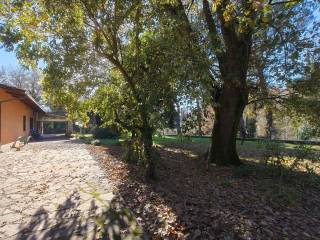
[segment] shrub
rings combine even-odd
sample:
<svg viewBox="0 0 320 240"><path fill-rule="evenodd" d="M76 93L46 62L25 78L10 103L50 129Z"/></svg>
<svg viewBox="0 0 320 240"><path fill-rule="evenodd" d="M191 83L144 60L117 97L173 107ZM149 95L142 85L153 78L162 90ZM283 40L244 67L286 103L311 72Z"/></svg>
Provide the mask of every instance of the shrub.
<svg viewBox="0 0 320 240"><path fill-rule="evenodd" d="M141 163L143 160L143 147L141 141L140 142L138 138L135 138L124 141L124 143L125 151L123 157L124 160L130 163Z"/></svg>
<svg viewBox="0 0 320 240"><path fill-rule="evenodd" d="M93 131L93 138L98 139L111 138L115 138L119 137L119 133L116 128L112 127L101 128L99 127L100 128L95 128Z"/></svg>

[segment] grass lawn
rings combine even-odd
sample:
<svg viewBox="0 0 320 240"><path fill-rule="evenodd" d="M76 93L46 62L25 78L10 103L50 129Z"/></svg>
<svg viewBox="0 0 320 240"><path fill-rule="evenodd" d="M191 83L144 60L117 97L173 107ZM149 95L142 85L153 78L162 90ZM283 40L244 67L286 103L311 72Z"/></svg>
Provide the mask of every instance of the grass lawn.
<svg viewBox="0 0 320 240"><path fill-rule="evenodd" d="M181 144L189 146L196 146L205 149L209 147L210 141L210 137L203 137L193 136L189 138L176 136L175 134L171 136L154 136L153 141L154 139L154 144L160 145L177 144ZM242 146L238 140L237 145L240 151L243 149L250 150L259 150L262 146L261 142L257 141L250 141L248 140L244 142ZM123 135L119 138L113 138L97 139L101 145L114 145L123 142L129 136ZM293 150L300 145L299 144L285 143L279 143L282 149L287 150ZM77 137L81 139L92 140L92 134L78 134ZM320 151L320 145L310 145L310 148L315 151Z"/></svg>
<svg viewBox="0 0 320 240"><path fill-rule="evenodd" d="M190 139L182 138L178 136L164 136L160 137L156 136L155 138L154 136L154 143L159 145L164 144L174 143L193 144L202 144L207 147L210 143L210 137L202 137L192 136ZM257 141L252 141L246 140L248 141L244 141L243 145L240 144L240 141L237 141L237 145L242 148L247 147L255 149L259 149L261 146L261 142ZM285 143L279 143L282 148L287 149L293 149L299 146L299 144ZM320 145L310 145L311 149L318 151L320 151Z"/></svg>

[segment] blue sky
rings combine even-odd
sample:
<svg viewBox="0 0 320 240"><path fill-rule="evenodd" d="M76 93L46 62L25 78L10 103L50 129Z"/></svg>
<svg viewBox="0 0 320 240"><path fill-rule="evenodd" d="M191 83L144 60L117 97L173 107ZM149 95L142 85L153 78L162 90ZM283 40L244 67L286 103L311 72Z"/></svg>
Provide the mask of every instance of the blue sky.
<svg viewBox="0 0 320 240"><path fill-rule="evenodd" d="M3 67L8 68L15 68L19 66L19 63L15 55L15 53L11 52L7 52L5 49L1 48L0 49L0 69L3 65Z"/></svg>
<svg viewBox="0 0 320 240"><path fill-rule="evenodd" d="M0 70L3 66L6 69L14 69L19 68L20 65L18 60L14 52L9 52L4 49L5 48L0 48ZM45 66L44 62L40 60L37 67L42 68Z"/></svg>

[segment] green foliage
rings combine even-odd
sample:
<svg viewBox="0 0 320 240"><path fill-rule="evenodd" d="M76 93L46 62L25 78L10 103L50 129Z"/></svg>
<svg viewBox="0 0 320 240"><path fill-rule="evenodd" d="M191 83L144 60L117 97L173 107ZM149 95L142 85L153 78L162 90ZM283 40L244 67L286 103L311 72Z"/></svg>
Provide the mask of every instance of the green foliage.
<svg viewBox="0 0 320 240"><path fill-rule="evenodd" d="M311 87L306 91L302 84L296 84L297 76L301 77L305 61L317 46L318 28L316 23L313 30L306 28L315 5L310 3L294 3L271 6L270 1L245 1L240 3L220 1L192 1L191 8L184 6L185 2L180 0L168 1L117 0L113 1L69 1L49 0L23 1L5 0L0 3L0 40L7 49L16 51L17 55L25 65L32 66L40 60L45 62L44 77L42 86L46 100L54 106L65 106L70 120L79 121L85 126L89 122L88 111L100 115L105 125L115 124L122 130L139 134L140 147L145 151L152 146L152 135L157 129L169 125L168 117L174 110L174 103L181 102L194 104L194 100L201 96L203 103L214 104L217 88L234 87L240 92L245 104L248 90L254 103L264 97L272 97L281 95L279 89L287 87L290 94L287 103L288 111L300 112L304 116L312 112L313 124L319 117L319 104L317 92L312 92L314 98L309 98ZM184 133L189 132L199 120L192 116L183 125ZM318 78L317 71L309 70L310 80L305 84L310 87ZM275 105L270 101L262 101L266 104ZM225 113L231 109L223 109ZM225 108L231 108L229 103ZM247 71L250 76L246 79Z"/></svg>
<svg viewBox="0 0 320 240"><path fill-rule="evenodd" d="M145 165L148 160L147 158L146 160L146 154L144 153L145 149L142 142L139 138L140 137L133 137L133 138L125 140L123 144L124 148L125 148L125 152L123 156L123 159L127 162L136 164ZM156 149L152 149L151 156L153 160L154 164L157 164L160 158L160 156Z"/></svg>
<svg viewBox="0 0 320 240"><path fill-rule="evenodd" d="M93 138L97 139L112 138L118 138L120 134L119 133L114 127L104 127L106 128L97 127L92 130L93 136Z"/></svg>
<svg viewBox="0 0 320 240"><path fill-rule="evenodd" d="M137 138L132 138L134 139L127 140L124 142L125 152L123 158L126 162L133 163L138 163L142 164L144 160L143 151L143 147L141 143Z"/></svg>
<svg viewBox="0 0 320 240"><path fill-rule="evenodd" d="M88 186L92 188L92 191L88 192L83 189L80 190L85 193L90 194L94 199L101 207L101 213L99 214L89 215L90 219L97 225L96 237L103 239L113 239L117 240L126 239L143 239L143 231L139 225L134 215L131 210L127 208L115 197L111 202L103 199L100 192L96 191L93 186Z"/></svg>
<svg viewBox="0 0 320 240"><path fill-rule="evenodd" d="M319 126L320 108L320 94L320 67L319 62L315 61L312 62L306 61L304 68L302 72L300 77L293 80L288 83L288 88L290 89L290 93L287 98L283 100L282 104L283 106L281 109L281 116L288 115L295 121L300 139L306 140L320 136Z"/></svg>
<svg viewBox="0 0 320 240"><path fill-rule="evenodd" d="M194 114L190 114L192 113L188 114L184 120L183 120L181 128L182 132L184 135L189 134L191 134L191 131L195 129L196 129L198 123L197 116Z"/></svg>
<svg viewBox="0 0 320 240"><path fill-rule="evenodd" d="M272 173L279 176L281 182L285 178L289 178L293 176L297 172L305 171L307 174L307 181L311 183L317 181L312 181L318 167L319 161L319 156L312 151L312 146L302 144L295 146L291 154L286 153L284 149L283 145L275 142L268 141L264 143L265 151L264 155L265 163L272 166L269 169Z"/></svg>
<svg viewBox="0 0 320 240"><path fill-rule="evenodd" d="M265 150L264 159L265 157L265 162L273 165L273 166L282 167L285 163L284 149L283 149L282 145L276 142L270 141L265 141L264 144Z"/></svg>
<svg viewBox="0 0 320 240"><path fill-rule="evenodd" d="M320 124L316 124L312 125L308 123L302 123L302 126L299 127L298 132L298 138L302 140L309 140L313 138L320 137Z"/></svg>

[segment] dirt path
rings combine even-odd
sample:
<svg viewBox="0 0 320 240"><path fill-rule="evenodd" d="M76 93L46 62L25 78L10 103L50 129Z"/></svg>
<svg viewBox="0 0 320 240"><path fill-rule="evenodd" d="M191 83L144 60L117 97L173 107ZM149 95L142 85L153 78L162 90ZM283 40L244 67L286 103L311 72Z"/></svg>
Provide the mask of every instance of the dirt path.
<svg viewBox="0 0 320 240"><path fill-rule="evenodd" d="M120 234L119 222L109 218L110 212L109 205L113 198L110 185L98 163L89 153L85 145L78 142L67 140L57 140L33 143L26 146L20 151L11 151L0 154L0 239L99 239L102 233L110 237ZM105 222L104 232L96 223L101 219Z"/></svg>

